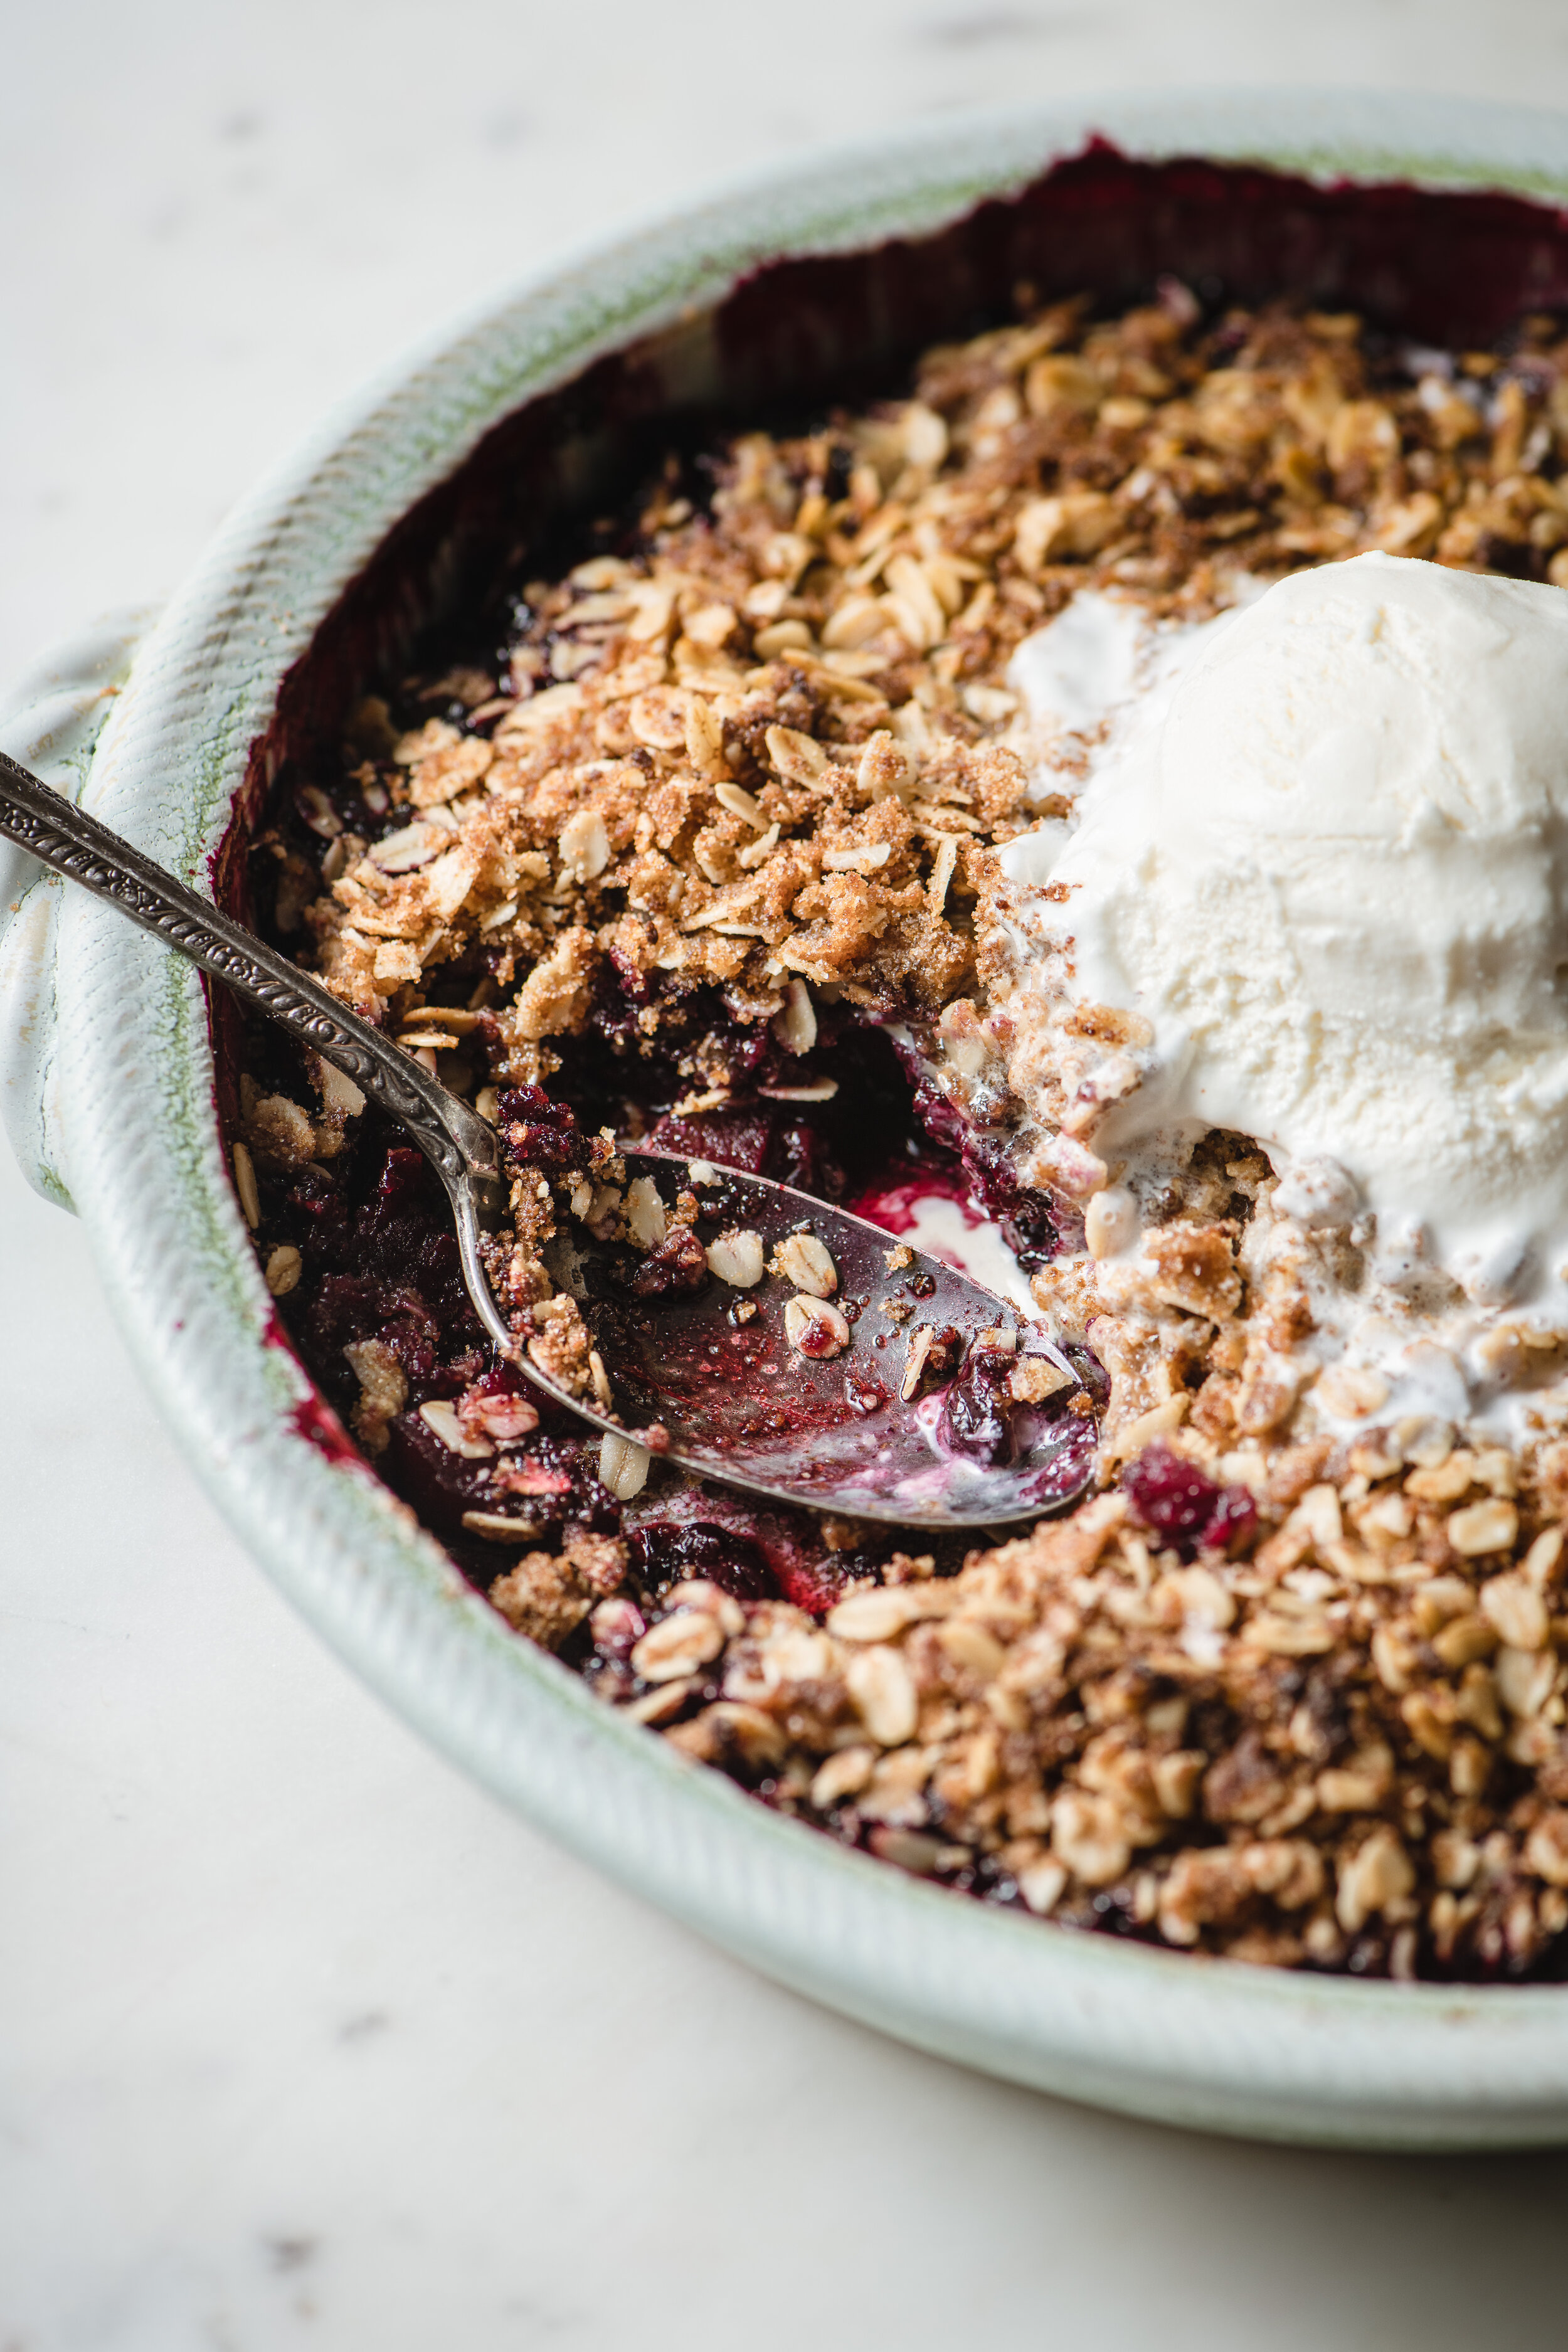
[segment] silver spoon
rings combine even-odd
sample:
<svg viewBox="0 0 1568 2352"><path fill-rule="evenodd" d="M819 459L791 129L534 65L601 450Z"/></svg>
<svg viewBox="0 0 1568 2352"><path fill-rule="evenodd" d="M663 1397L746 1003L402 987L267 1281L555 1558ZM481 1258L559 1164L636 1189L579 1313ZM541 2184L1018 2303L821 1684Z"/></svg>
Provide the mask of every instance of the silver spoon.
<svg viewBox="0 0 1568 2352"><path fill-rule="evenodd" d="M985 1527L1067 1507L1093 1478L1096 1425L1082 1371L1037 1328L963 1274L911 1250L868 1222L772 1180L626 1145L627 1181L646 1178L645 1223L665 1224L665 1242L641 1253L571 1223L552 1246L552 1274L577 1300L616 1402L606 1411L567 1391L535 1361L491 1291L485 1251L506 1214L510 1184L496 1129L321 984L14 761L0 753L0 835L112 904L341 1069L421 1147L452 1205L465 1286L492 1343L531 1383L601 1431L633 1441L698 1475L783 1501L916 1528Z"/></svg>

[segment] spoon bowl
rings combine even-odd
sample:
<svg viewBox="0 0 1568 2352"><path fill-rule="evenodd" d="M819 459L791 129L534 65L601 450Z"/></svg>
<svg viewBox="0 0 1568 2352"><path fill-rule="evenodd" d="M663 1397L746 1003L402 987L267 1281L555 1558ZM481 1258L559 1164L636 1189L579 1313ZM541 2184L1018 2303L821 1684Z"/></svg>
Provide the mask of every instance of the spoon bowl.
<svg viewBox="0 0 1568 2352"><path fill-rule="evenodd" d="M659 1151L621 1148L646 1217L665 1237L646 1251L595 1237L579 1222L553 1245L552 1273L577 1301L626 1426L663 1433L658 1450L700 1474L782 1500L919 1528L980 1528L1066 1507L1086 1489L1095 1468L1095 1406L1083 1367L973 1279L863 1219L781 1182Z"/></svg>

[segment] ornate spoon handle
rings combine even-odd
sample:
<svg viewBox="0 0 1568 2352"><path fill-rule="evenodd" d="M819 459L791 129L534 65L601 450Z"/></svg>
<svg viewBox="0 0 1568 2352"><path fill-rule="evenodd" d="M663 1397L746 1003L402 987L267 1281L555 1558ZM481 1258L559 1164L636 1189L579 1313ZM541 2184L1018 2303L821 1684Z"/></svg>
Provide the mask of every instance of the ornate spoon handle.
<svg viewBox="0 0 1568 2352"><path fill-rule="evenodd" d="M495 1135L491 1128L400 1049L303 972L88 814L66 800L11 759L0 752L0 833L58 872L109 901L151 933L183 953L345 1073L414 1137L452 1193L465 1189L468 1177L493 1179L500 1173Z"/></svg>

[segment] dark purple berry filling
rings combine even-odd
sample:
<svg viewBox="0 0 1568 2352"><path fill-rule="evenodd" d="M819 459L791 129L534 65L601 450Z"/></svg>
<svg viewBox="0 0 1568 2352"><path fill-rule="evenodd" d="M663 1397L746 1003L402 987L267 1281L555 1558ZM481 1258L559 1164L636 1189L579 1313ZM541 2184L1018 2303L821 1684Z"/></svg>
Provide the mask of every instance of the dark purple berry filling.
<svg viewBox="0 0 1568 2352"><path fill-rule="evenodd" d="M697 1293L709 1279L704 1246L692 1229L677 1226L638 1260L628 1287L637 1298L648 1300Z"/></svg>
<svg viewBox="0 0 1568 2352"><path fill-rule="evenodd" d="M961 1370L946 1392L940 1425L942 1440L953 1452L994 1467L1009 1466L1020 1455L1020 1409L1009 1397L1008 1384L1018 1360L1013 1352L977 1342L970 1350Z"/></svg>
<svg viewBox="0 0 1568 2352"><path fill-rule="evenodd" d="M1146 1448L1123 1472L1122 1484L1140 1524L1189 1560L1199 1549L1223 1550L1251 1532L1257 1522L1257 1504L1247 1487L1219 1486L1195 1465L1158 1443Z"/></svg>

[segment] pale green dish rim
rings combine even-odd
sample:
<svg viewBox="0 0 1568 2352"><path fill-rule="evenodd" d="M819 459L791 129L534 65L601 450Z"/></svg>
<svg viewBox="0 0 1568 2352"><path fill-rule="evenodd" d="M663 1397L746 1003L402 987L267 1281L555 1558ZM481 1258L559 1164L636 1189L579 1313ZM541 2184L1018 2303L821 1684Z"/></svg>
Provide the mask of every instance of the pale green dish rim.
<svg viewBox="0 0 1568 2352"><path fill-rule="evenodd" d="M1568 1990L1452 1990L1320 1979L1205 1963L1058 1930L942 1894L777 1817L596 1703L570 1672L510 1635L367 1471L331 1461L296 1425L310 1391L292 1359L269 1340L270 1310L229 1185L216 1124L205 1007L193 973L85 897L64 897L51 929L45 1047L49 1092L37 1157L83 1217L116 1316L182 1445L217 1504L297 1607L393 1706L496 1793L626 1884L789 1984L921 2046L1029 2084L1172 2122L1326 2142L1437 2147L1568 2140ZM184 875L203 874L283 674L392 524L505 413L626 341L714 300L761 260L921 232L1016 188L1098 130L1133 153L1258 159L1320 174L1499 187L1568 203L1568 122L1544 114L1382 94L1231 92L1094 101L942 124L773 176L555 271L431 341L334 416L245 503L141 647L87 782L93 807Z"/></svg>

